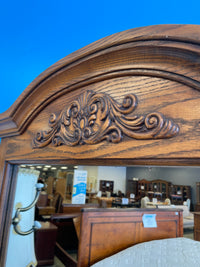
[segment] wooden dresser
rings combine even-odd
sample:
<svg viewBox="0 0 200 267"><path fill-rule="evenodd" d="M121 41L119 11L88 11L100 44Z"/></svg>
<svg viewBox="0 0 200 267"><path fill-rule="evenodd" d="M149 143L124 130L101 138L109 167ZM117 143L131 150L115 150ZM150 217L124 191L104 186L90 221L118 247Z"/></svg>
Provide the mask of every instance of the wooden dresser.
<svg viewBox="0 0 200 267"><path fill-rule="evenodd" d="M47 265L51 265L54 264L54 252L57 234L57 226L50 222L40 222L41 224L41 228L36 230L35 235L35 252L38 264L37 266Z"/></svg>

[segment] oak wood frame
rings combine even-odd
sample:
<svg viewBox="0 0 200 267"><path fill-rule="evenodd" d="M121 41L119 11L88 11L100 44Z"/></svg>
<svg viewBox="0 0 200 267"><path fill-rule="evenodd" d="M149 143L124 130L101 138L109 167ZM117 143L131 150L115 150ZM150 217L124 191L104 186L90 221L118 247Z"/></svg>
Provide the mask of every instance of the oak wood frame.
<svg viewBox="0 0 200 267"><path fill-rule="evenodd" d="M200 166L199 136L200 116L199 103L200 91L200 25L160 25L141 28L130 30L107 37L73 53L50 67L34 80L8 110L0 115L0 135L1 139L0 170L0 265L4 266L8 236L8 231L11 220L12 201L15 184L15 176L12 171L15 165L25 163L38 164L48 163L55 164L122 165L165 165ZM140 111L146 113L154 111L162 111L164 115L171 118L179 125L180 131L177 136L170 139L154 140L132 140L125 136L122 142L117 144L111 144L104 141L97 144L74 147L63 146L59 147L48 146L41 149L33 148L32 141L37 131L48 130L48 119L51 112L59 114L66 104L77 98L81 93L91 89L97 92L106 92L119 102L123 99L127 91L137 93L141 101Z"/></svg>

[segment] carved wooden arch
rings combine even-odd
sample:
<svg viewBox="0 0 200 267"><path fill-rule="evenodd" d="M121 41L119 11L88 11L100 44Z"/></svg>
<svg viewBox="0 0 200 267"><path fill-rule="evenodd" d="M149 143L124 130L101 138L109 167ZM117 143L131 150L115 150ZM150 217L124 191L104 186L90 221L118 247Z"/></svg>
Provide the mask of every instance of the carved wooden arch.
<svg viewBox="0 0 200 267"><path fill-rule="evenodd" d="M15 169L13 165L23 163L70 163L111 165L150 164L179 165L200 165L200 151L199 146L200 128L200 92L200 26L194 25L160 25L134 29L112 35L96 42L70 55L53 65L32 82L14 104L7 111L0 115L0 137L2 137L0 159L0 188L1 192L0 227L0 265L3 266L5 253L8 227L11 219L12 197L14 189L14 181L12 174ZM37 146L37 132L47 133L54 131L54 138L49 141L45 145ZM71 143L64 144L62 137L67 135L66 131L75 133ZM153 123L157 132L149 132L146 122L153 118L148 114L154 114ZM121 138L119 142L111 142L110 135L115 127L114 135L120 131ZM86 128L86 135L81 134L77 135L77 128L73 125L79 125L79 133L84 129L85 121L89 121L90 129ZM60 129L67 125L71 126L70 131L64 129L59 136L55 128ZM82 112L89 107L87 99L93 108L86 111L89 115L81 117ZM106 134L97 138L97 143L95 133L103 132L102 128ZM134 138L133 127L136 132L140 138ZM88 136L88 131L93 131L92 137ZM144 135L148 134L149 138L141 138ZM72 118L66 115L73 114ZM51 141L57 139L57 143ZM161 129L156 127L162 125Z"/></svg>
<svg viewBox="0 0 200 267"><path fill-rule="evenodd" d="M182 83L198 90L200 89L199 79L198 75L199 71L197 64L199 55L199 50L198 25L161 25L159 26L152 26L130 30L107 37L96 42L74 53L59 61L44 72L29 85L24 92L11 107L10 109L0 115L0 136L16 135L22 133L35 116L47 105L55 99L71 90L76 90L86 85L115 77L130 76L144 76L160 77ZM34 100L34 105L30 105ZM193 71L191 76L191 67Z"/></svg>

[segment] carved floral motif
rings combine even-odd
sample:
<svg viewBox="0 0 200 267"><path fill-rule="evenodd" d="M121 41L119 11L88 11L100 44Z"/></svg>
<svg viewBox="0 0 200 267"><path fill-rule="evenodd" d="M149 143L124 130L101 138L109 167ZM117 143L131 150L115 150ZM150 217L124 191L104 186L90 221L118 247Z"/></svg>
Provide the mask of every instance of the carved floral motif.
<svg viewBox="0 0 200 267"><path fill-rule="evenodd" d="M66 145L73 146L87 144L95 144L105 140L116 144L122 140L124 135L136 139L150 139L169 138L175 136L179 131L179 127L169 119L165 118L163 114L156 112L149 113L146 116L133 114L137 106L137 97L133 94L129 94L125 96L121 105L115 101L112 97L104 93L96 93L92 91L88 91L80 95L79 99L75 100L62 111L58 117L54 114L51 114L49 121L50 130L46 131L42 131L37 134L33 141L35 147L42 147L47 146L51 141L54 146Z"/></svg>

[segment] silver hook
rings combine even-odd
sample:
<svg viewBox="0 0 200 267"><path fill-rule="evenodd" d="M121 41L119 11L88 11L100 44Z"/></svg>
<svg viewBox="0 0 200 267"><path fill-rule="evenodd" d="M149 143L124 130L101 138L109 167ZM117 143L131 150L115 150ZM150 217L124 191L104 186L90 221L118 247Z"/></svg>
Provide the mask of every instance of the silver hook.
<svg viewBox="0 0 200 267"><path fill-rule="evenodd" d="M15 232L19 234L19 235L23 235L23 236L27 235L31 233L37 229L41 227L40 223L36 221L34 223L33 227L29 230L24 232L20 230L19 223L21 219L20 218L20 212L24 212L29 210L33 207L34 207L39 197L41 191L44 186L43 184L39 183L37 183L36 186L36 194L34 199L32 203L28 206L24 208L17 208L14 218L13 217L12 222Z"/></svg>

